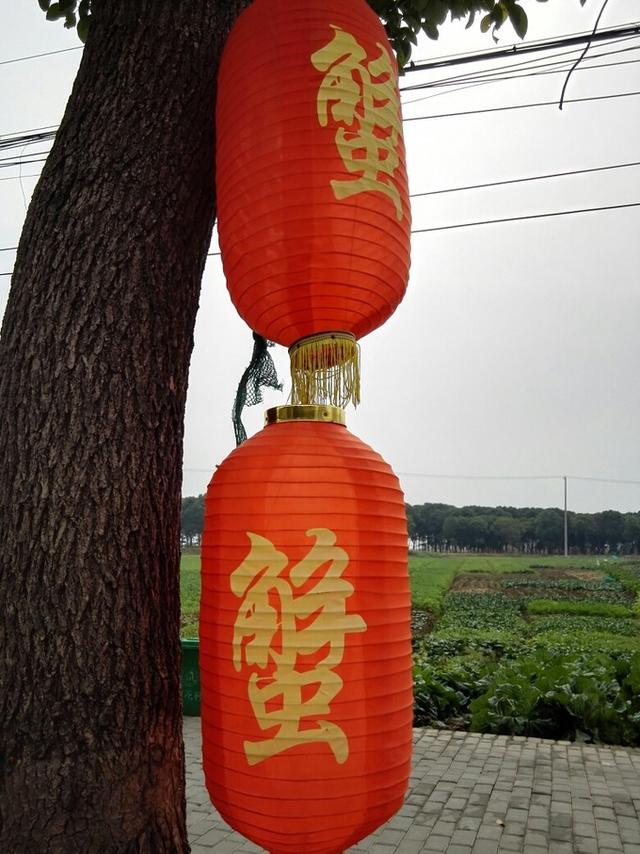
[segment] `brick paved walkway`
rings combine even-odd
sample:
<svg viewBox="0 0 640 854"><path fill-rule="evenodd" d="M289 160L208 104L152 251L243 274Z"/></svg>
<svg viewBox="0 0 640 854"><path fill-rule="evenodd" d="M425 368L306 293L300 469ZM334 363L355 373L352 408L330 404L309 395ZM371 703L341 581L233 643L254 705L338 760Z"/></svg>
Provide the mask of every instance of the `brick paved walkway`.
<svg viewBox="0 0 640 854"><path fill-rule="evenodd" d="M640 750L573 744L543 740L426 730L415 730L414 768L405 805L384 827L349 851L353 854L416 854L420 852L460 854L640 854ZM230 830L211 806L204 786L200 762L200 718L185 719L188 825L193 854L244 854L261 849Z"/></svg>

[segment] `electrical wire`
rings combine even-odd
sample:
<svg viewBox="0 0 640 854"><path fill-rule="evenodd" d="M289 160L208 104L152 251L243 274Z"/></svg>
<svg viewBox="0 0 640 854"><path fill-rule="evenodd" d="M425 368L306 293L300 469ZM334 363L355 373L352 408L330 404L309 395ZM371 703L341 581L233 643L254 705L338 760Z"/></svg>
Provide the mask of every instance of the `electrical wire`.
<svg viewBox="0 0 640 854"><path fill-rule="evenodd" d="M617 479L609 478L582 476L567 475L567 480L576 480L594 482L610 483L632 485L640 485L640 480Z"/></svg>
<svg viewBox="0 0 640 854"><path fill-rule="evenodd" d="M409 194L411 198L415 198L471 190L503 186L555 178L607 171L631 167L640 166L640 161L631 162L559 172L490 182L422 192L414 193Z"/></svg>
<svg viewBox="0 0 640 854"><path fill-rule="evenodd" d="M585 57L589 49L597 34L598 26L602 16L608 4L609 0L603 0L603 2L595 22L591 35L587 41L583 50L568 73L561 91L559 102L559 110L563 109L565 93L570 79L575 70Z"/></svg>
<svg viewBox="0 0 640 854"><path fill-rule="evenodd" d="M56 134L56 130L51 131L34 133L23 133L8 137L4 139L0 139L0 151L8 150L13 148L22 147L34 144L38 142L44 142L52 140Z"/></svg>
<svg viewBox="0 0 640 854"><path fill-rule="evenodd" d="M478 80L484 80L507 71L531 70L544 69L561 65L567 65L574 61L574 55L578 49L564 50L541 58L536 58L468 72L446 77L442 77L400 88L401 93L431 88L463 82L472 82ZM594 53L586 61L616 55L637 50L639 45L634 44L628 47ZM640 38L640 34L612 41L609 46L632 41L636 42Z"/></svg>
<svg viewBox="0 0 640 854"><path fill-rule="evenodd" d="M558 105L556 101L545 101L486 108L420 116L409 117L403 118L404 122L422 121L440 118L446 118L485 114ZM600 96L589 96L581 98L566 99L564 103L581 103L611 100L640 95L640 91L613 93ZM40 151L30 153L27 157L16 160L8 158L0 158L0 168L10 168L22 165L27 165L39 162L44 162L46 158L35 159L37 155L51 153Z"/></svg>
<svg viewBox="0 0 640 854"><path fill-rule="evenodd" d="M571 58L566 60L532 65L523 62L520 66L514 66L512 72L507 65L502 69L496 69L488 73L464 75L421 84L401 91L408 92L436 89L443 90L423 96L402 101L404 107L430 99L492 83L522 80L530 78L553 75L563 73ZM639 59L633 59L587 65L585 64L576 70L581 71L597 70L638 63ZM640 44L622 50L609 52L591 56L584 62L590 62L594 59L612 56L627 52L640 50Z"/></svg>
<svg viewBox="0 0 640 854"><path fill-rule="evenodd" d="M397 475L403 477L413 477L431 479L462 480L467 481L529 481L562 480L566 477L568 481L574 480L631 485L640 485L640 480L629 480L573 475L550 474L546 475L468 475L412 472L396 471ZM210 468L183 467L183 472L196 473L210 473Z"/></svg>
<svg viewBox="0 0 640 854"><path fill-rule="evenodd" d="M410 193L410 198L417 198L480 189L511 185L578 175L595 173L640 166L640 161L629 162L571 170L553 173L494 181L476 184ZM39 177L40 173L31 173L27 175L0 178L0 181L18 180L20 178Z"/></svg>
<svg viewBox="0 0 640 854"><path fill-rule="evenodd" d="M29 173L20 175L4 177L0 178L0 181L7 181L18 180L28 178L39 178L41 173Z"/></svg>
<svg viewBox="0 0 640 854"><path fill-rule="evenodd" d="M557 101L546 101L496 107L446 113L404 118L404 122L427 120L439 118L445 118L492 113L548 106L557 106ZM640 95L640 91L634 91L632 92L616 93L600 96L590 96L581 98L565 99L565 103L579 103L609 100Z"/></svg>
<svg viewBox="0 0 640 854"><path fill-rule="evenodd" d="M406 70L414 71L497 58L504 56L548 49L553 47L588 41L612 41L615 36L635 37L640 33L640 24L633 24L628 26L615 28L590 35L576 34L558 39L505 49L478 53L455 54L419 65L414 63ZM640 202L529 215L455 224L414 230L412 234L548 217L561 216L639 206ZM411 194L416 197L531 181L639 165L635 163L630 163L530 177ZM37 141L54 138L57 126L44 126L17 134L0 134L0 150L32 144ZM408 118L404 121L412 121L488 113L556 105L553 101L455 112ZM31 152L28 157L17 160L0 158L0 168L9 168L43 161L47 158L34 159L38 155L50 152ZM629 92L567 100L567 104L634 96L640 92ZM0 65L83 49L80 46L1 61ZM509 69L507 65L501 69L495 69L482 75L466 79L476 83L497 79L495 75ZM403 87L403 91L453 84L455 77L448 80L434 81L409 87ZM523 70L522 66L529 65L529 71L536 68L533 60L517 64L520 68L514 67L513 71ZM38 175L14 176L0 180L14 180L20 177L38 177ZM206 257L220 256L221 252L209 252ZM620 52L593 55L591 59ZM11 276L12 272L1 272L0 276ZM545 65L538 67L538 73L542 73ZM499 79L515 79L519 76L530 76L514 74L514 78ZM466 78L461 74L457 82ZM14 251L7 248L1 251ZM545 63L547 67L554 63Z"/></svg>
<svg viewBox="0 0 640 854"><path fill-rule="evenodd" d="M640 207L640 202L630 202L621 204L569 210L516 216L495 219L454 224L417 229L413 229L410 233L415 234L449 230L453 229L520 221L574 215L595 212L615 210L630 208L635 207Z"/></svg>
<svg viewBox="0 0 640 854"><path fill-rule="evenodd" d="M45 151L41 151L31 152L25 155L26 159L27 158L35 157L41 155L48 155L50 152L50 150ZM14 160L14 156L11 156L7 158L0 158L0 163L10 162Z"/></svg>
<svg viewBox="0 0 640 854"><path fill-rule="evenodd" d="M36 54L0 61L0 66L39 58L83 49L83 45L67 48Z"/></svg>
<svg viewBox="0 0 640 854"><path fill-rule="evenodd" d="M496 82L541 74L556 73L561 69L551 69L557 65L565 65L573 60L568 56L558 62L547 62L555 57L576 53L576 48L572 50L547 57L543 62L535 59L501 66L497 68L465 75L460 75L401 88L403 92L447 86L451 87L458 83L467 83L463 88L486 82ZM56 126L44 126L15 134L0 134L0 151L11 148L24 147L38 141L51 141L55 136ZM611 44L637 37L640 33L640 25L635 25L630 35L629 27L600 32L601 40L608 39ZM13 168L17 165L34 163L43 161L33 159L36 154L46 154L50 152L33 152L18 163L14 160L0 158L0 168ZM488 111L494 111L551 105L555 102L526 105L513 105L501 108L488 108ZM436 116L418 116L405 119L405 121L425 120L429 118L463 114L473 114L481 111L466 111L466 113L449 113ZM620 50L592 54L589 60L630 50L640 49L639 45ZM563 44L567 41L562 39L538 43L537 47ZM606 63L602 65L584 66L584 70L622 64L624 63ZM480 55L485 59L502 55L494 51ZM613 39L614 35L621 32L628 33L623 38ZM426 98L418 98L404 103L408 105ZM620 97L632 93L619 93ZM438 68L446 63L439 61ZM45 56L50 54L39 54L34 56ZM572 99L572 102L585 99ZM600 98L616 97L613 95ZM512 73L505 75L506 70Z"/></svg>
<svg viewBox="0 0 640 854"><path fill-rule="evenodd" d="M564 35L556 39L542 40L521 45L514 44L508 48L496 49L480 53L470 52L446 55L425 61L421 60L414 61L404 70L407 72L424 70L425 68L438 67L443 63L451 65L461 62L478 61L473 58L491 58L518 52L520 53L546 49L550 46L557 46L570 43L578 44L584 42L591 36L591 41L601 41L614 37L623 33L640 32L640 24L631 23L620 26L602 30L594 36L586 31ZM73 47L18 57L0 61L1 66L84 49L82 44Z"/></svg>
<svg viewBox="0 0 640 854"><path fill-rule="evenodd" d="M35 133L39 131L54 130L54 131L58 129L60 125L52 125L48 126L43 126L35 128L28 129L15 132L8 132L0 135L0 141L5 137L13 137L20 134L30 134Z"/></svg>
<svg viewBox="0 0 640 854"><path fill-rule="evenodd" d="M530 475L523 475L519 476L513 475L455 475L424 473L396 471L397 476L412 477L417 477L433 479L467 480L488 481L519 481L526 480L530 481L549 480L556 480L564 476L558 475L540 475L536 476Z"/></svg>
<svg viewBox="0 0 640 854"><path fill-rule="evenodd" d="M442 226L436 226L419 229L412 229L411 233L416 234L470 227L545 218L563 216L593 212L615 210L636 207L640 207L640 202L621 204L563 211L541 213L487 220L453 224ZM220 256L221 252L217 251L207 253L207 257ZM12 272L2 272L0 276L11 276Z"/></svg>
<svg viewBox="0 0 640 854"><path fill-rule="evenodd" d="M598 32L594 35L590 32L588 33L564 36L558 38L512 45L508 47L448 56L426 61L411 62L408 66L403 69L405 73L417 72L440 67L448 67L480 61L530 53L565 46L605 41L621 36L632 35L640 33L640 21L631 23Z"/></svg>
<svg viewBox="0 0 640 854"><path fill-rule="evenodd" d="M15 168L26 165L31 165L37 163L43 163L47 160L46 156L41 158L29 159L9 160L0 162L0 169L9 168ZM22 176L14 176L18 178Z"/></svg>
<svg viewBox="0 0 640 854"><path fill-rule="evenodd" d="M505 48L491 48L487 51L479 52L474 50L444 55L413 60L409 63L413 66L417 64L429 64L433 62L453 64L455 60L471 56L475 56L504 51L508 54L516 52L524 45L520 41ZM606 40L607 36L614 38L622 32L640 32L640 22L624 22L600 31L600 40ZM565 40L583 37L586 42L593 29L565 33L556 37L555 41L560 40ZM540 39L525 43L529 45L547 44L555 40L545 39Z"/></svg>
<svg viewBox="0 0 640 854"><path fill-rule="evenodd" d="M560 67L546 70L533 71L529 73L509 75L474 81L467 84L457 86L417 98L403 101L403 108L407 106L437 97L486 85L490 83L507 82L535 77L554 75L565 73L566 67ZM583 66L577 69L577 72L596 70L628 65L638 64L640 59L632 59L587 66ZM640 44L639 47L634 49L640 49Z"/></svg>

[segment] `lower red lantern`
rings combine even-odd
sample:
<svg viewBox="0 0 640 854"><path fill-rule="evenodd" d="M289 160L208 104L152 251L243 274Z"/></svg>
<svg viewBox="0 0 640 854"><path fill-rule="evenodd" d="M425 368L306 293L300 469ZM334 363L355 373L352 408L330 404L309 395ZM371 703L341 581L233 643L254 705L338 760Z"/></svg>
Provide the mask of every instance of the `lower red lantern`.
<svg viewBox="0 0 640 854"><path fill-rule="evenodd" d="M202 557L200 644L204 770L210 796L227 823L274 854L338 854L372 832L400 808L407 785L411 758L412 692L407 534L403 495L394 474L383 459L344 428L342 410L324 406L286 406L269 412L272 424L231 453L215 473L207 494Z"/></svg>

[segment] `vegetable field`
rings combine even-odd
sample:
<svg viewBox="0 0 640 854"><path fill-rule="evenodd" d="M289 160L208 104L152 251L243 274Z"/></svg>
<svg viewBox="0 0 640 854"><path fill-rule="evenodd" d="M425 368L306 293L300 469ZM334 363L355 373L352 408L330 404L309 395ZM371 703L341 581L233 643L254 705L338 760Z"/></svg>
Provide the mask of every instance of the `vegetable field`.
<svg viewBox="0 0 640 854"><path fill-rule="evenodd" d="M640 562L578 558L541 560L522 558L500 565L500 558L491 558L498 566L482 569L462 566L455 570L445 593L421 598L414 596L414 612L426 603L438 613L430 632L414 632L415 724L498 733L640 746ZM431 572L429 563L412 566L412 580L417 574ZM422 578L412 589L424 591L429 584ZM441 571L441 562L436 564L436 574ZM414 626L425 622L414 618Z"/></svg>
<svg viewBox="0 0 640 854"><path fill-rule="evenodd" d="M415 724L487 732L640 746L640 560L596 557L432 556L410 556L413 609ZM199 555L183 555L181 569L182 637L196 637L199 599Z"/></svg>

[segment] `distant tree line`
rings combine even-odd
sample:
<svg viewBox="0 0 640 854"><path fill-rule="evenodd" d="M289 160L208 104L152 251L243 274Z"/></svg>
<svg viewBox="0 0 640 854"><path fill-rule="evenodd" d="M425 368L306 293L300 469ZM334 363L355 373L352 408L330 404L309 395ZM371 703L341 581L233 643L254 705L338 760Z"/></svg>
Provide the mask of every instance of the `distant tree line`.
<svg viewBox="0 0 640 854"><path fill-rule="evenodd" d="M181 534L182 544L186 546L195 546L200 545L204 522L204 495L183 497L181 507Z"/></svg>
<svg viewBox="0 0 640 854"><path fill-rule="evenodd" d="M564 547L564 515L561 509L467 506L460 508L442 503L427 503L420 505L406 505L411 549L438 552L468 551L546 553L562 552ZM637 554L640 550L640 513L621 513L612 509L592 514L568 513L568 542L571 553L604 553L609 552ZM200 544L204 520L204 495L182 498L181 529L183 546L196 546Z"/></svg>
<svg viewBox="0 0 640 854"><path fill-rule="evenodd" d="M407 505L410 544L413 549L441 552L451 551L553 553L562 552L564 547L564 514L561 509L467 506L460 508L442 503L426 503L422 505ZM591 514L568 512L568 545L572 553L601 553L612 552L637 554L640 547L640 513L622 513L611 509Z"/></svg>

